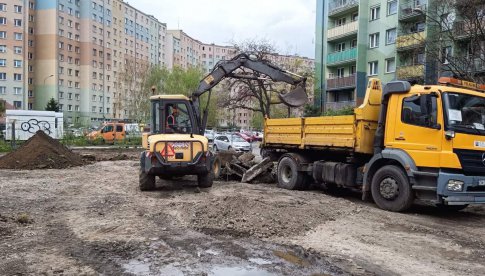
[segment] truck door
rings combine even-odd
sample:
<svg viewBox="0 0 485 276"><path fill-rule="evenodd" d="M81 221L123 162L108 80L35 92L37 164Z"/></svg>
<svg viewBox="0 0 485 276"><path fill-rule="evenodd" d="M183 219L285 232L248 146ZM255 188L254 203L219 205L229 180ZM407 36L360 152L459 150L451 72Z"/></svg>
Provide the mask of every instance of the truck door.
<svg viewBox="0 0 485 276"><path fill-rule="evenodd" d="M124 139L125 138L125 134L124 125L122 124L116 124L115 129L115 139L116 141L120 141Z"/></svg>
<svg viewBox="0 0 485 276"><path fill-rule="evenodd" d="M394 113L391 109L393 108L390 104L388 114L394 114L395 118L395 125L393 137L389 137L392 142L392 147L401 149L407 152L413 159L418 167L440 167L440 153L442 149L443 131L443 122L441 101L438 93L430 93L432 94L400 95L395 95L398 99Z"/></svg>
<svg viewBox="0 0 485 276"><path fill-rule="evenodd" d="M112 124L108 124L103 128L102 132L102 136L105 142L110 142L114 141L115 134L114 129L114 125Z"/></svg>

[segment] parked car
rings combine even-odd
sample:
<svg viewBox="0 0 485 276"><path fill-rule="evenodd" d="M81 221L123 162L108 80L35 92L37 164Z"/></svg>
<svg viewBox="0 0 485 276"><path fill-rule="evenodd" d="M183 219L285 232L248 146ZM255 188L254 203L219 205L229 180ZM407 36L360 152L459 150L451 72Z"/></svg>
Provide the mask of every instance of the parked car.
<svg viewBox="0 0 485 276"><path fill-rule="evenodd" d="M234 134L240 137L246 141L246 142L250 143L254 140L253 139L250 135L245 134L247 133L239 132L237 132Z"/></svg>
<svg viewBox="0 0 485 276"><path fill-rule="evenodd" d="M208 140L210 144L211 143L214 141L215 134L214 131L209 130L205 130L204 135Z"/></svg>
<svg viewBox="0 0 485 276"><path fill-rule="evenodd" d="M232 135L220 135L215 137L214 139L214 143L213 147L214 151L223 150L227 150L244 151L246 152L251 151L251 144L250 144L239 136L240 135L234 134Z"/></svg>

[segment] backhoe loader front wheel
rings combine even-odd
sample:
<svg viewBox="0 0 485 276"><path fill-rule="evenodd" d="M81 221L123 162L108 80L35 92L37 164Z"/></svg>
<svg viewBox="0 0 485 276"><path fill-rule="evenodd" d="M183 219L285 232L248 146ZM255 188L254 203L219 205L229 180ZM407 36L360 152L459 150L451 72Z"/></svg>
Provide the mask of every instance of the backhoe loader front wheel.
<svg viewBox="0 0 485 276"><path fill-rule="evenodd" d="M141 191L150 191L155 189L155 175L151 175L144 172L140 169L139 178L139 186Z"/></svg>
<svg viewBox="0 0 485 276"><path fill-rule="evenodd" d="M198 187L203 188L207 188L212 187L213 183L214 175L214 173L211 169L208 173L200 174L197 177L198 183Z"/></svg>

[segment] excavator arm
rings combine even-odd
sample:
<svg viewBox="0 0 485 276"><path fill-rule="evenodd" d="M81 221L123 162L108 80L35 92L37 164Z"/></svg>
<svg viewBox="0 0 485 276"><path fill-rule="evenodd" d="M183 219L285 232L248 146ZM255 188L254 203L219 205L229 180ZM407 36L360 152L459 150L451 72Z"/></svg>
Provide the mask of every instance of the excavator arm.
<svg viewBox="0 0 485 276"><path fill-rule="evenodd" d="M278 94L281 101L288 106L293 107L297 107L306 103L308 99L305 89L306 78L284 70L266 61L253 59L245 53L236 56L230 60L222 60L217 63L214 68L199 84L198 88L192 94L192 100L194 107L194 111L200 127L199 133L203 134L206 126L207 118L207 107L204 111L203 117L200 116L199 99L202 95L210 90L225 78L248 79L260 79L253 76L244 75L240 75L233 73L240 68L247 68L267 76L274 82L284 82L295 86L297 88L285 94Z"/></svg>

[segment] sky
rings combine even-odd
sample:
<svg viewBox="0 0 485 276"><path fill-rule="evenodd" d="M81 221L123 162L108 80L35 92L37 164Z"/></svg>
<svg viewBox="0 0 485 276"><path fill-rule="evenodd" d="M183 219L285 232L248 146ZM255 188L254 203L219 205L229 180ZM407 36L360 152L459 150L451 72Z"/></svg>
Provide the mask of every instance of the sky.
<svg viewBox="0 0 485 276"><path fill-rule="evenodd" d="M153 15L161 22L167 23L167 29L181 29L193 38L205 43L214 43L220 45L231 45L231 42L241 42L247 39L267 40L274 44L279 54L296 54L307 57L314 58L315 52L315 46L314 42L315 32L316 0L133 0L128 2L129 4L146 13Z"/></svg>

